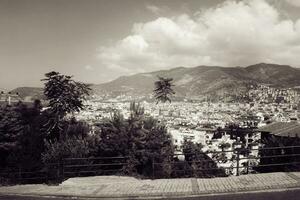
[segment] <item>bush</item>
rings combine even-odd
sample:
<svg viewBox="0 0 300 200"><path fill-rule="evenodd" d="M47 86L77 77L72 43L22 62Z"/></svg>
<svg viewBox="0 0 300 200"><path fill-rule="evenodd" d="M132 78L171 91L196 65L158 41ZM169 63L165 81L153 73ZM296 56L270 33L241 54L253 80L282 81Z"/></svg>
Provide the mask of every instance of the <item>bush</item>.
<svg viewBox="0 0 300 200"><path fill-rule="evenodd" d="M64 140L54 140L53 142L49 141L45 141L45 151L42 155L42 157L43 163L47 164L52 163L56 163L60 161L64 158L85 158L89 156L90 154L90 150L88 142L86 139L67 138Z"/></svg>
<svg viewBox="0 0 300 200"><path fill-rule="evenodd" d="M190 141L184 141L183 148L183 152L185 156L185 161L187 162L188 166L184 166L189 169L189 173L187 173L187 176L192 177L200 177L209 178L213 177L226 176L225 170L221 168L218 168L217 163L216 165L215 161L202 151L202 147L204 147L200 144L194 143Z"/></svg>

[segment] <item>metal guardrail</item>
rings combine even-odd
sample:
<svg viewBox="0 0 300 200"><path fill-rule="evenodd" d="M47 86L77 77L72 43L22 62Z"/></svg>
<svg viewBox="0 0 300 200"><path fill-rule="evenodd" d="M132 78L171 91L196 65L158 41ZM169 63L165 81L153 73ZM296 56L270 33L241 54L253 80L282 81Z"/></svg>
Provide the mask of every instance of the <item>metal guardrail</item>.
<svg viewBox="0 0 300 200"><path fill-rule="evenodd" d="M44 183L57 182L57 180L59 180L60 175L60 171L59 169L61 165L60 163L51 163L41 169L29 170L20 166L16 167L14 166L10 166L5 169L0 170L0 184L13 184L40 183Z"/></svg>
<svg viewBox="0 0 300 200"><path fill-rule="evenodd" d="M171 173L170 177L191 177L196 176L212 177L217 176L225 172L225 175L237 175L258 172L292 170L300 170L300 146L284 146L282 147L269 147L253 149L238 148L234 150L203 152L196 154L176 154L166 162L162 162L158 161L153 158L151 161L151 175L152 178L162 178L160 174L165 164L171 169ZM26 171L19 168L15 171L11 169L8 171L0 171L0 178L8 178L12 179L17 183L45 182L60 181L70 177L104 175L112 175L124 173L124 168L128 167L128 162L129 157L122 157L106 157L84 158L65 158L58 162L45 165L43 169L34 171ZM232 156L221 161L213 156L230 154ZM185 156L185 160L179 160L180 156ZM256 156L251 155L254 151ZM233 165L227 165L231 163Z"/></svg>
<svg viewBox="0 0 300 200"><path fill-rule="evenodd" d="M63 170L62 175L63 173L63 179L71 177L80 176L102 175L110 175L123 172L122 171L123 167L127 165L127 161L128 157L123 157L117 156L119 157L106 157L84 158L67 158L63 159Z"/></svg>
<svg viewBox="0 0 300 200"><path fill-rule="evenodd" d="M283 147L271 147L252 149L251 150L242 148L233 150L206 152L200 153L204 155L211 155L231 153L233 158L225 160L228 162L232 162L233 166L221 166L225 163L218 163L218 160L208 156L206 160L193 160L189 161L187 160L183 161L177 160L178 156L193 156L193 154L175 154L173 158L170 158L167 163L157 162L153 158L151 162L152 174L152 178L159 178L158 174L162 169L162 165L170 165L173 173L182 172L184 177L187 174L194 174L201 171L205 174L209 172L213 173L219 170L228 170L234 171L234 175L239 175L242 173L251 173L255 171L259 172L260 168L272 167L276 171L276 166L297 166L300 170L300 146L287 146ZM64 159L64 177L92 175L104 175L122 172L123 168L128 164L126 161L128 157L103 157L101 158L72 158ZM280 152L287 149L297 149L299 153L285 153L275 154L273 153L266 155L262 152L267 151L276 150ZM273 163L272 159L276 158L290 158L288 162L285 162L277 160L277 163ZM69 163L65 161L75 161L88 162L84 164L76 163ZM201 167L192 168L191 165L200 165ZM250 152L256 152L257 156L252 156ZM175 169L180 165L184 169ZM95 162L96 160L102 162ZM260 162L264 159L264 162Z"/></svg>

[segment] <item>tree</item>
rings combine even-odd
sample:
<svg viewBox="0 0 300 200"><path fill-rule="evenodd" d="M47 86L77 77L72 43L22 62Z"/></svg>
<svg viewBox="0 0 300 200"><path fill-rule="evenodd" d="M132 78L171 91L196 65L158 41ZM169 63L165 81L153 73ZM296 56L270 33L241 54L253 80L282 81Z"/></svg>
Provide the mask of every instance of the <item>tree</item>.
<svg viewBox="0 0 300 200"><path fill-rule="evenodd" d="M24 134L24 125L23 127L24 122L23 122L21 113L18 111L18 107L6 106L0 109L0 159L1 157L0 163L2 167L6 165L7 163L7 159L11 153L18 151L21 148L20 141L21 136Z"/></svg>
<svg viewBox="0 0 300 200"><path fill-rule="evenodd" d="M98 133L100 138L99 145L98 143L99 149L98 156L109 157L127 156L129 153L129 141L127 129L128 125L126 120L124 118L119 112L115 112L111 117L110 119L105 119L102 123L97 125L99 128L99 133Z"/></svg>
<svg viewBox="0 0 300 200"><path fill-rule="evenodd" d="M200 177L211 177L222 176L226 176L225 172L223 169L219 168L218 167L214 160L207 155L207 154L202 151L203 145L198 143L193 143L193 142L189 140L185 140L182 147L183 149L183 153L185 156L185 161L186 161L188 165L188 169L190 169L190 173L189 176Z"/></svg>
<svg viewBox="0 0 300 200"><path fill-rule="evenodd" d="M43 118L41 114L41 106L39 101L35 101L33 106L29 107L21 103L13 106L7 106L1 109L0 110L0 143L1 165L4 167L8 165L18 165L29 170L41 167L41 153L44 149L44 142L43 144L44 135L40 132L41 125L43 122Z"/></svg>
<svg viewBox="0 0 300 200"><path fill-rule="evenodd" d="M141 161L144 172L142 172L146 175L152 175L152 162L161 163L154 166L155 175L159 177L170 177L172 170L170 162L174 155L174 147L171 134L168 133L166 126L160 124L155 118L149 117L144 120L144 127L147 131L146 138L145 137L146 144L145 142L144 150L141 155Z"/></svg>
<svg viewBox="0 0 300 200"><path fill-rule="evenodd" d="M44 93L46 97L49 102L49 107L46 111L49 118L48 122L46 125L47 132L50 136L50 138L54 138L59 139L63 124L62 123L65 118L67 114L72 114L75 112L79 112L83 107L83 102L86 96L88 96L91 90L88 85L83 83L72 80L72 76L63 75L58 72L53 71L45 74L46 78L41 80L45 82Z"/></svg>
<svg viewBox="0 0 300 200"><path fill-rule="evenodd" d="M161 102L164 103L168 101L171 102L171 96L175 94L174 90L171 88L175 85L172 84L173 78L166 78L158 76L158 80L155 82L155 86L153 92L154 92L154 96L157 101L157 103Z"/></svg>
<svg viewBox="0 0 300 200"><path fill-rule="evenodd" d="M66 121L65 122L64 127L63 125L63 130L62 135L65 137L69 136L72 137L80 139L83 139L89 136L87 135L90 133L91 127L87 122L82 120L78 120L74 117L73 116L70 120Z"/></svg>
<svg viewBox="0 0 300 200"><path fill-rule="evenodd" d="M103 124L99 124L100 130L99 155L108 157L115 156L121 156L128 157L127 162L123 169L126 174L132 175L136 173L146 176L150 176L152 173L152 161L154 160L159 163L164 161L172 156L174 152L171 135L168 134L165 127L158 123L158 121L150 117L144 116L144 109L138 104L133 102L130 106L130 115L128 119L126 119L118 112L113 115L111 119L107 119ZM161 171L165 170L160 167L155 169Z"/></svg>

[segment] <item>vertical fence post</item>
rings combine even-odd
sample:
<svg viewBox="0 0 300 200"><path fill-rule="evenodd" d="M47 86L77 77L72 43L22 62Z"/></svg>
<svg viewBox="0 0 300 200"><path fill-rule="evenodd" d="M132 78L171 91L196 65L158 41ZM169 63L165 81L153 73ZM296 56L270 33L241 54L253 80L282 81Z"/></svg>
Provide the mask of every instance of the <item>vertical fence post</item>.
<svg viewBox="0 0 300 200"><path fill-rule="evenodd" d="M50 163L46 164L46 172L45 170L46 176L46 182L48 185L49 181L49 164Z"/></svg>
<svg viewBox="0 0 300 200"><path fill-rule="evenodd" d="M20 165L19 164L18 171L18 183L21 184L22 178L22 170Z"/></svg>
<svg viewBox="0 0 300 200"><path fill-rule="evenodd" d="M155 174L154 176L155 171L153 170L155 170L154 167L155 169L154 156L152 156L152 179L154 179Z"/></svg>
<svg viewBox="0 0 300 200"><path fill-rule="evenodd" d="M64 180L64 161L63 157L60 161L60 172L61 172L60 176L62 183Z"/></svg>
<svg viewBox="0 0 300 200"><path fill-rule="evenodd" d="M239 166L240 156L240 149L237 149L237 160L236 158L237 162L237 165L236 169L237 171L236 175L239 176L240 174Z"/></svg>
<svg viewBox="0 0 300 200"><path fill-rule="evenodd" d="M248 159L247 164L247 166L246 171L247 169L246 173L249 174L249 163L250 163ZM249 160L249 157L248 158Z"/></svg>
<svg viewBox="0 0 300 200"><path fill-rule="evenodd" d="M298 158L296 157L291 157L291 162L297 162L297 160L294 160ZM294 147L292 147L292 152L290 153L294 155L295 153ZM296 167L295 163L293 166L294 167Z"/></svg>

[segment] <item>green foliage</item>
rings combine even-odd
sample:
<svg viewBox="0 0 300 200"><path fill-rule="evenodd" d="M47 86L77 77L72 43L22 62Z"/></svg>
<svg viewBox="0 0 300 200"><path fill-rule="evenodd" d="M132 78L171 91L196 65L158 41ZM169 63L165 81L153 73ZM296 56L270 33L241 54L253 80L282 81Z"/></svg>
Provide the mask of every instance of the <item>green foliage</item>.
<svg viewBox="0 0 300 200"><path fill-rule="evenodd" d="M214 160L213 160L206 154L202 151L203 146L202 144L194 143L188 140L185 140L183 144L183 152L185 156L185 160L188 164L187 169L189 169L189 173L188 176L199 177L204 177L208 178L209 177L226 176L226 174L224 170L218 167Z"/></svg>
<svg viewBox="0 0 300 200"><path fill-rule="evenodd" d="M19 151L21 147L20 145L20 141L21 137L24 133L22 117L21 113L18 111L18 107L16 107L6 106L6 107L0 109L0 148L1 162L2 166L6 164L7 158L10 153L13 152Z"/></svg>
<svg viewBox="0 0 300 200"><path fill-rule="evenodd" d="M153 91L154 93L154 95L155 99L156 97L157 103L160 102L164 103L168 101L171 102L171 96L175 94L174 90L171 88L175 85L172 84L173 78L166 78L158 76L158 80L155 82L155 86Z"/></svg>
<svg viewBox="0 0 300 200"><path fill-rule="evenodd" d="M16 148L17 148L17 140L23 133L23 124L22 117L20 112L18 112L18 107L15 107L7 106L3 108L2 107L0 114L0 140L1 142L0 149L5 151L12 150Z"/></svg>
<svg viewBox="0 0 300 200"><path fill-rule="evenodd" d="M66 115L70 113L79 112L83 107L83 101L88 94L89 96L90 89L88 85L72 80L72 77L70 76L63 75L58 72L53 71L45 74L46 78L41 80L45 82L44 93L46 97L49 102L49 109L47 110L49 119L48 123L46 125L48 134L53 138L59 139L60 135L60 131L64 128L62 128L62 123L61 123Z"/></svg>
<svg viewBox="0 0 300 200"><path fill-rule="evenodd" d="M162 162L173 155L174 150L171 137L167 132L166 128L158 123L157 121L150 117L145 117L143 109L139 104L131 103L130 115L128 119L126 119L119 113L114 113L111 119L108 119L100 125L100 129L99 156L126 156L130 159L127 160L128 165L124 166L124 172L131 174L136 173L147 176L150 176L152 172L152 161L158 162Z"/></svg>
<svg viewBox="0 0 300 200"><path fill-rule="evenodd" d="M145 135L144 142L142 148L136 150L135 152L136 156L140 162L140 165L138 171L143 174L149 176L152 172L151 173L152 167L152 161L159 163L163 163L162 167L156 167L156 170L162 171L164 176L169 176L171 172L170 171L170 167L167 162L173 157L174 153L174 148L171 135L168 133L166 127L159 124L156 120L150 117L145 119L144 118L144 123Z"/></svg>
<svg viewBox="0 0 300 200"><path fill-rule="evenodd" d="M43 151L43 135L40 130L43 119L41 115L41 109L40 102L36 101L33 107L28 107L21 103L20 103L15 106L7 106L0 109L0 143L1 165L3 167L7 166L10 162L10 165L21 165L25 168L29 169L37 167L41 165L40 153Z"/></svg>
<svg viewBox="0 0 300 200"><path fill-rule="evenodd" d="M45 141L45 151L42 155L42 159L45 164L50 163L56 163L63 159L64 158L85 158L89 156L90 154L90 149L89 145L88 140L84 139L68 138L64 140Z"/></svg>
<svg viewBox="0 0 300 200"><path fill-rule="evenodd" d="M282 137L271 134L265 134L267 133L263 134L262 133L261 143L263 144L263 148L259 151L259 156L261 156L261 160L260 158L259 163L261 165L269 165L271 166L256 167L255 168L256 171L263 172L289 171L299 171L300 167L299 165L280 165L280 163L299 163L300 161L300 157L298 156L289 156L292 155L296 155L300 154L300 149L299 147L291 148L284 148L285 147L290 146L299 146L300 144L300 138L298 137ZM267 148L277 147L274 149L269 149ZM277 164L275 165L272 166L272 164ZM284 147L283 148L279 148L280 147Z"/></svg>
<svg viewBox="0 0 300 200"><path fill-rule="evenodd" d="M129 145L127 129L127 122L124 118L120 113L114 113L111 119L106 119L103 123L99 125L100 131L99 135L100 139L99 145L99 151L98 155L108 157L125 156L129 154L128 149L129 149Z"/></svg>
<svg viewBox="0 0 300 200"><path fill-rule="evenodd" d="M62 125L63 123L63 128L61 132L62 138L63 139L67 137L72 137L80 139L87 138L89 133L90 133L91 127L87 122L83 121L79 121L75 118L73 116L71 119L67 120L63 120Z"/></svg>

